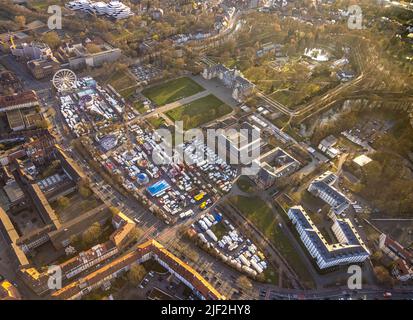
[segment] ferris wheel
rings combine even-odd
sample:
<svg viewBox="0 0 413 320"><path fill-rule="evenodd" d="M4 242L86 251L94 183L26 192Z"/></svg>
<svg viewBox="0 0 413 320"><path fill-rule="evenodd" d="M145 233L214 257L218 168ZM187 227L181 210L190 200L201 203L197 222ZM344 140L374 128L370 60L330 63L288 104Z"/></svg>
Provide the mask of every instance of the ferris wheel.
<svg viewBox="0 0 413 320"><path fill-rule="evenodd" d="M53 77L52 82L57 91L60 92L70 90L76 87L76 83L77 79L76 75L72 70L66 69L61 69L55 73Z"/></svg>

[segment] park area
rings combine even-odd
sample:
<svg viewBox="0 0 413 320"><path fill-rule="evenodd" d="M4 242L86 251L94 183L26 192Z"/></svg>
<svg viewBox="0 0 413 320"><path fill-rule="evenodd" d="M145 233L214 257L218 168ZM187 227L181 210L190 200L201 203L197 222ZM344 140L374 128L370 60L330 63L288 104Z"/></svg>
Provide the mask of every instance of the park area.
<svg viewBox="0 0 413 320"><path fill-rule="evenodd" d="M260 197L256 196L251 197L241 196L235 196L229 199L246 218L258 228L274 245L284 258L288 261L289 265L293 268L303 282L310 287L314 284L312 278L298 254L291 243L278 224L276 216L271 207L264 202Z"/></svg>
<svg viewBox="0 0 413 320"><path fill-rule="evenodd" d="M119 93L124 97L126 98L127 97L134 92L137 84L136 85L136 80L129 75L126 71L120 70L113 73L107 82L107 84L109 84Z"/></svg>
<svg viewBox="0 0 413 320"><path fill-rule="evenodd" d="M176 108L167 112L166 115L175 121L183 121L185 130L198 127L204 124L214 120L228 114L232 111L232 108L213 95L209 95L182 106Z"/></svg>
<svg viewBox="0 0 413 320"><path fill-rule="evenodd" d="M184 77L176 79L142 90L142 94L153 102L160 106L177 101L184 98L191 96L200 92L204 91L204 88L195 82L191 79L187 77Z"/></svg>

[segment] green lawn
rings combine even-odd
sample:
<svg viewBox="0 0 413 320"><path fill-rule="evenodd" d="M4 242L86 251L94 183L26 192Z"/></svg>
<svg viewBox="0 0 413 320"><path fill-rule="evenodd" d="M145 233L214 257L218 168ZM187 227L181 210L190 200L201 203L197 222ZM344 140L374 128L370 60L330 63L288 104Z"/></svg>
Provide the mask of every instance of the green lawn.
<svg viewBox="0 0 413 320"><path fill-rule="evenodd" d="M259 229L267 236L271 236L274 232L275 227L276 223L275 217L270 208L261 198L255 196L251 197L241 196L235 196L230 199L241 212Z"/></svg>
<svg viewBox="0 0 413 320"><path fill-rule="evenodd" d="M128 88L124 90L122 90L119 92L122 97L126 99L130 97L134 94L135 94L137 86L133 86L133 87Z"/></svg>
<svg viewBox="0 0 413 320"><path fill-rule="evenodd" d="M218 239L222 239L222 238L228 231L225 226L224 223L220 222L211 227L211 229L217 237Z"/></svg>
<svg viewBox="0 0 413 320"><path fill-rule="evenodd" d="M187 77L183 77L181 78L175 79L161 84L153 87L148 88L142 91L142 94L160 106L179 100L183 98L191 96L200 92L204 91L204 88L195 82L191 79Z"/></svg>
<svg viewBox="0 0 413 320"><path fill-rule="evenodd" d="M252 197L240 196L234 196L230 200L244 215L249 220L271 241L288 262L295 271L306 284L311 287L313 284L312 278L295 249L287 237L278 225L274 214L271 208L260 198L256 196Z"/></svg>
<svg viewBox="0 0 413 320"><path fill-rule="evenodd" d="M276 270L271 266L269 266L264 272L264 281L267 283L272 284L278 286L279 284L279 275L278 270Z"/></svg>
<svg viewBox="0 0 413 320"><path fill-rule="evenodd" d="M208 96L201 98L190 103L176 108L167 112L166 115L175 121L180 121L181 119L184 123L184 129L186 130L191 128L195 128L228 114L232 111L232 108L217 98L213 95L208 95Z"/></svg>
<svg viewBox="0 0 413 320"><path fill-rule="evenodd" d="M135 101L132 103L132 107L138 111L138 112L142 114L146 112L146 109L144 105L141 101Z"/></svg>
<svg viewBox="0 0 413 320"><path fill-rule="evenodd" d="M116 90L120 93L122 91L126 91L126 94L133 93L135 89L136 88L132 88L129 90L124 90L134 85L136 85L136 80L131 77L127 72L123 71L117 71L109 78L108 83Z"/></svg>
<svg viewBox="0 0 413 320"><path fill-rule="evenodd" d="M165 121L162 117L152 117L148 119L148 122L156 129L157 129L166 122Z"/></svg>
<svg viewBox="0 0 413 320"><path fill-rule="evenodd" d="M253 192L255 184L246 176L241 176L237 181L237 185L241 191L249 193Z"/></svg>

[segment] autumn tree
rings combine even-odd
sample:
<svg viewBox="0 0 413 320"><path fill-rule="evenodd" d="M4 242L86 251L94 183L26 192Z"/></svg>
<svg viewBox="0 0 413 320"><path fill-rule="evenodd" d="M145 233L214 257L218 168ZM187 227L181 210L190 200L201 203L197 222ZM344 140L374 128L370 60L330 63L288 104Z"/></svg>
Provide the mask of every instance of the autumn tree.
<svg viewBox="0 0 413 320"><path fill-rule="evenodd" d="M252 284L248 277L244 275L240 276L239 276L236 281L237 285L243 289L247 290L252 288Z"/></svg>
<svg viewBox="0 0 413 320"><path fill-rule="evenodd" d="M61 41L58 35L55 31L53 31L47 33L42 36L42 41L48 45L53 49L55 49L59 47L61 43Z"/></svg>
<svg viewBox="0 0 413 320"><path fill-rule="evenodd" d="M58 206L64 209L65 208L67 208L69 206L70 202L69 198L65 197L66 196L62 196L58 198L57 201Z"/></svg>
<svg viewBox="0 0 413 320"><path fill-rule="evenodd" d="M377 266L373 268L374 272L374 273L379 283L386 285L392 285L393 283L393 279L390 274L388 270L385 267L381 266Z"/></svg>
<svg viewBox="0 0 413 320"><path fill-rule="evenodd" d="M21 29L22 28L26 25L26 20L25 16L19 15L17 16L16 16L14 20L15 20L15 21L18 25Z"/></svg>
<svg viewBox="0 0 413 320"><path fill-rule="evenodd" d="M84 244L89 246L90 245L94 244L99 238L100 234L102 233L102 229L100 224L97 222L96 222L90 226L87 230L83 232L82 236L82 240Z"/></svg>
<svg viewBox="0 0 413 320"><path fill-rule="evenodd" d="M135 286L139 284L145 276L146 275L146 271L144 267L142 265L138 264L133 264L130 269L127 276L130 283Z"/></svg>

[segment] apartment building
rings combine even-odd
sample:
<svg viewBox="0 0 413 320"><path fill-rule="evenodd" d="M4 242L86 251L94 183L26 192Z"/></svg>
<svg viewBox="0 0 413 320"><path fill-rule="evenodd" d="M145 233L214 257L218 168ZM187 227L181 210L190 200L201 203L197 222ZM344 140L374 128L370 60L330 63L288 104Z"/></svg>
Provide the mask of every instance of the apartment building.
<svg viewBox="0 0 413 320"><path fill-rule="evenodd" d="M119 252L118 249L112 241L107 242L102 244L99 244L86 251L82 252L78 255L67 261L59 265L61 267L62 273L66 279L70 279L86 270L115 255Z"/></svg>
<svg viewBox="0 0 413 320"><path fill-rule="evenodd" d="M62 283L69 281L74 277L96 266L119 254L124 247L124 243L129 243L130 235L135 226L134 222L129 222L128 219L124 219L125 215L121 213L112 219L117 221L117 228L111 236L109 240L104 243L95 245L88 250L81 252L74 257L58 265L62 273ZM42 295L50 291L47 285L48 273L47 271L39 272L35 267L31 266L26 258L25 263L21 266L19 274L29 287L38 294ZM53 237L51 232L48 237ZM68 228L63 230L70 232Z"/></svg>
<svg viewBox="0 0 413 320"><path fill-rule="evenodd" d="M87 44L79 43L75 44L67 43L59 48L54 55L62 62L63 65L67 65L71 69L75 70L80 69L87 67L99 67L106 63L111 63L117 61L121 56L121 49L113 47L106 43L100 43L91 42L96 52L89 52Z"/></svg>
<svg viewBox="0 0 413 320"><path fill-rule="evenodd" d="M80 299L85 295L129 270L131 266L136 263L142 263L151 259L155 259L170 272L180 279L185 284L201 299L206 300L226 299L195 270L171 253L159 243L154 240L150 240L138 246L135 250L123 255L107 264L99 269L73 282L52 294L52 298L70 300Z"/></svg>
<svg viewBox="0 0 413 320"><path fill-rule="evenodd" d="M370 253L363 241L349 219L343 219L335 218L332 229L338 242L333 244L329 244L318 229L314 224L309 216L301 206L294 206L289 209L288 216L297 230L301 240L320 269L324 269L336 266L363 262L369 257Z"/></svg>
<svg viewBox="0 0 413 320"><path fill-rule="evenodd" d="M392 239L386 234L381 234L379 240L379 248L390 258L395 262L392 270L392 274L400 281L405 281L413 279L413 251L406 248L396 241Z"/></svg>
<svg viewBox="0 0 413 320"><path fill-rule="evenodd" d="M333 147L338 143L338 139L332 135L330 135L321 141L318 146L318 149L324 153L329 157L332 159L336 157L340 154L340 150L339 150L336 148Z"/></svg>
<svg viewBox="0 0 413 320"><path fill-rule="evenodd" d="M244 121L241 125L236 124L225 129L223 133L219 134L217 138L218 142L217 149L218 147L218 155L231 164L242 164L246 165L258 158L260 154L261 138L261 130L257 127L245 122Z"/></svg>
<svg viewBox="0 0 413 320"><path fill-rule="evenodd" d="M103 16L114 19L118 20L127 18L134 15L130 8L121 2L117 0L113 0L108 3L100 1L95 2L88 0L77 0L68 2L65 6L70 10L79 11L90 14L95 14L99 16Z"/></svg>
<svg viewBox="0 0 413 320"><path fill-rule="evenodd" d="M301 163L281 148L277 147L277 148L271 150L267 153L262 156L256 161L260 168L259 173L253 178L256 182L261 188L266 189L270 187L274 184L277 179L290 175L294 172L300 167Z"/></svg>
<svg viewBox="0 0 413 320"><path fill-rule="evenodd" d="M325 202L331 206L331 210L336 214L339 215L344 213L350 205L351 201L342 193L333 186L336 181L337 181L338 177L329 170L312 181L307 190L312 193L314 196L318 197Z"/></svg>
<svg viewBox="0 0 413 320"><path fill-rule="evenodd" d="M4 112L9 111L34 107L39 105L38 97L34 91L26 91L21 93L10 95L0 96L0 112Z"/></svg>
<svg viewBox="0 0 413 320"><path fill-rule="evenodd" d="M34 78L38 79L42 79L48 77L52 77L60 68L60 63L54 58L46 58L48 59L44 59L32 60L26 63L29 70L32 74Z"/></svg>
<svg viewBox="0 0 413 320"><path fill-rule="evenodd" d="M60 67L60 63L56 60L50 47L44 43L38 42L34 42L30 43L24 43L11 49L12 55L20 59L27 61L27 66L29 70L32 74L34 78L38 79L42 79L46 77L51 77Z"/></svg>

